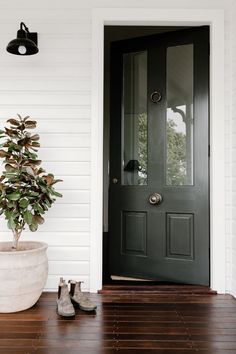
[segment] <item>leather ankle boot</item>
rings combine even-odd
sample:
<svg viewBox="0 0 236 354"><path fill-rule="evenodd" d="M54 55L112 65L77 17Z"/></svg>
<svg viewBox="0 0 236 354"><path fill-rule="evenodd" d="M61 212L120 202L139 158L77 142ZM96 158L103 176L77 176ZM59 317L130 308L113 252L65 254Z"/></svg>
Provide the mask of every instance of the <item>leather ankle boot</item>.
<svg viewBox="0 0 236 354"><path fill-rule="evenodd" d="M83 282L77 282L73 280L69 280L70 286L70 296L72 303L73 303L78 306L79 306L80 309L86 311L92 311L96 310L97 306L81 291L81 283Z"/></svg>
<svg viewBox="0 0 236 354"><path fill-rule="evenodd" d="M67 285L63 279L64 278L60 278L60 282L58 286L58 292L57 307L57 311L60 316L66 317L70 317L75 316L75 311L71 301Z"/></svg>

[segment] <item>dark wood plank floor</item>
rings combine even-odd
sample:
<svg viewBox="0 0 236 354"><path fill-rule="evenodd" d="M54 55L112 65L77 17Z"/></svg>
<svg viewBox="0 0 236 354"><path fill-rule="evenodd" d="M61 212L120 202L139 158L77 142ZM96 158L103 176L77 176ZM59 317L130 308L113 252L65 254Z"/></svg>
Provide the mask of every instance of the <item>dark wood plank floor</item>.
<svg viewBox="0 0 236 354"><path fill-rule="evenodd" d="M231 354L236 353L236 300L229 295L183 294L145 294L136 292L138 294L90 295L98 306L96 313L86 313L76 309L76 317L68 320L59 317L56 313L55 301L56 293L44 293L37 304L32 308L23 312L12 314L0 314L0 354L12 354L62 354L66 353L71 354L79 353L90 354L112 354L116 353L127 354L145 354L149 353L168 354L187 354L198 353Z"/></svg>

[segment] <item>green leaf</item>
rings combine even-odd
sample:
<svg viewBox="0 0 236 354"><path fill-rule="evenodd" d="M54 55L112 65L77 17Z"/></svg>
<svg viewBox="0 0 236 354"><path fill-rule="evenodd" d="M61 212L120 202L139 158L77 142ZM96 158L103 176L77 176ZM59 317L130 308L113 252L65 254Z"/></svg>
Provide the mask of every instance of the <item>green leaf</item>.
<svg viewBox="0 0 236 354"><path fill-rule="evenodd" d="M58 197L62 197L63 195L61 193L54 191L56 190L51 189L51 194L54 196Z"/></svg>
<svg viewBox="0 0 236 354"><path fill-rule="evenodd" d="M5 166L5 170L8 172L14 172L16 170L15 167L11 166L13 165L7 164Z"/></svg>
<svg viewBox="0 0 236 354"><path fill-rule="evenodd" d="M28 156L29 157L33 159L37 159L37 154L33 153L29 151L25 151L24 155L25 155L28 160Z"/></svg>
<svg viewBox="0 0 236 354"><path fill-rule="evenodd" d="M43 187L47 186L47 184L45 180L43 179L45 178L39 177L38 180L38 184L41 186L45 186Z"/></svg>
<svg viewBox="0 0 236 354"><path fill-rule="evenodd" d="M15 230L14 229L16 228L16 224L13 218L11 217L8 221L7 225L9 229Z"/></svg>
<svg viewBox="0 0 236 354"><path fill-rule="evenodd" d="M44 202L50 209L51 206L51 202L47 199L45 199Z"/></svg>
<svg viewBox="0 0 236 354"><path fill-rule="evenodd" d="M43 203L41 202L43 206L43 209L46 211L48 211L48 205L47 207L46 203Z"/></svg>
<svg viewBox="0 0 236 354"><path fill-rule="evenodd" d="M40 147L40 143L35 141L34 141L30 144L34 147Z"/></svg>
<svg viewBox="0 0 236 354"><path fill-rule="evenodd" d="M39 193L34 191L30 191L29 194L30 196L34 197L39 196Z"/></svg>
<svg viewBox="0 0 236 354"><path fill-rule="evenodd" d="M21 208L25 208L28 207L29 203L29 201L25 198L24 198L20 200L19 205Z"/></svg>
<svg viewBox="0 0 236 354"><path fill-rule="evenodd" d="M8 151L12 153L12 151L16 151L17 152L21 151L21 146L20 146L16 144L12 143L12 145L11 143L8 149Z"/></svg>
<svg viewBox="0 0 236 354"><path fill-rule="evenodd" d="M29 227L30 231L34 232L37 231L38 227L38 224L33 224L29 225Z"/></svg>
<svg viewBox="0 0 236 354"><path fill-rule="evenodd" d="M16 210L14 211L13 211L12 215L15 220L19 215L20 217L20 213Z"/></svg>
<svg viewBox="0 0 236 354"><path fill-rule="evenodd" d="M43 193L47 193L47 188L41 185L40 186L41 190Z"/></svg>
<svg viewBox="0 0 236 354"><path fill-rule="evenodd" d="M33 206L34 210L39 212L40 213L44 214L44 210L42 206L38 203L35 203Z"/></svg>
<svg viewBox="0 0 236 354"><path fill-rule="evenodd" d="M13 172L9 172L7 171L5 172L4 170L3 174L5 177L10 179L10 178L18 176L17 175L17 171Z"/></svg>
<svg viewBox="0 0 236 354"><path fill-rule="evenodd" d="M23 215L24 221L29 225L31 225L33 220L33 214L28 210L24 212Z"/></svg>
<svg viewBox="0 0 236 354"><path fill-rule="evenodd" d="M16 191L16 192L11 193L6 195L7 199L14 201L18 200L21 196L19 192Z"/></svg>
<svg viewBox="0 0 236 354"><path fill-rule="evenodd" d="M6 211L5 209L4 214L7 220L8 219L11 217L12 213L11 211L7 210Z"/></svg>
<svg viewBox="0 0 236 354"><path fill-rule="evenodd" d="M15 208L16 206L14 202L8 202L7 205L8 208Z"/></svg>

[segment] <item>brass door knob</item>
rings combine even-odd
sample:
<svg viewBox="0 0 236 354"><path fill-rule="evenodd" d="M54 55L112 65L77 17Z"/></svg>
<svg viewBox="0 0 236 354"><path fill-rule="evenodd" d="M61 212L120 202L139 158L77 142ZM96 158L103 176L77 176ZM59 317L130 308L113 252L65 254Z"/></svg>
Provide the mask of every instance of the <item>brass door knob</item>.
<svg viewBox="0 0 236 354"><path fill-rule="evenodd" d="M149 203L153 205L155 205L161 203L163 199L161 195L162 194L156 193L154 193L150 195L149 198Z"/></svg>

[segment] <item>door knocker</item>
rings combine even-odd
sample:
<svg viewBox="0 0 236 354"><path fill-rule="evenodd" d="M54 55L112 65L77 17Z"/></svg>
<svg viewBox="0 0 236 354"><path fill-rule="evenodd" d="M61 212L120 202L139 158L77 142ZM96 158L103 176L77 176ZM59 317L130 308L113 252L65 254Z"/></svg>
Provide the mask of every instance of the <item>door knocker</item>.
<svg viewBox="0 0 236 354"><path fill-rule="evenodd" d="M150 96L150 98L153 103L157 103L161 101L162 97L161 93L157 91L154 91Z"/></svg>

